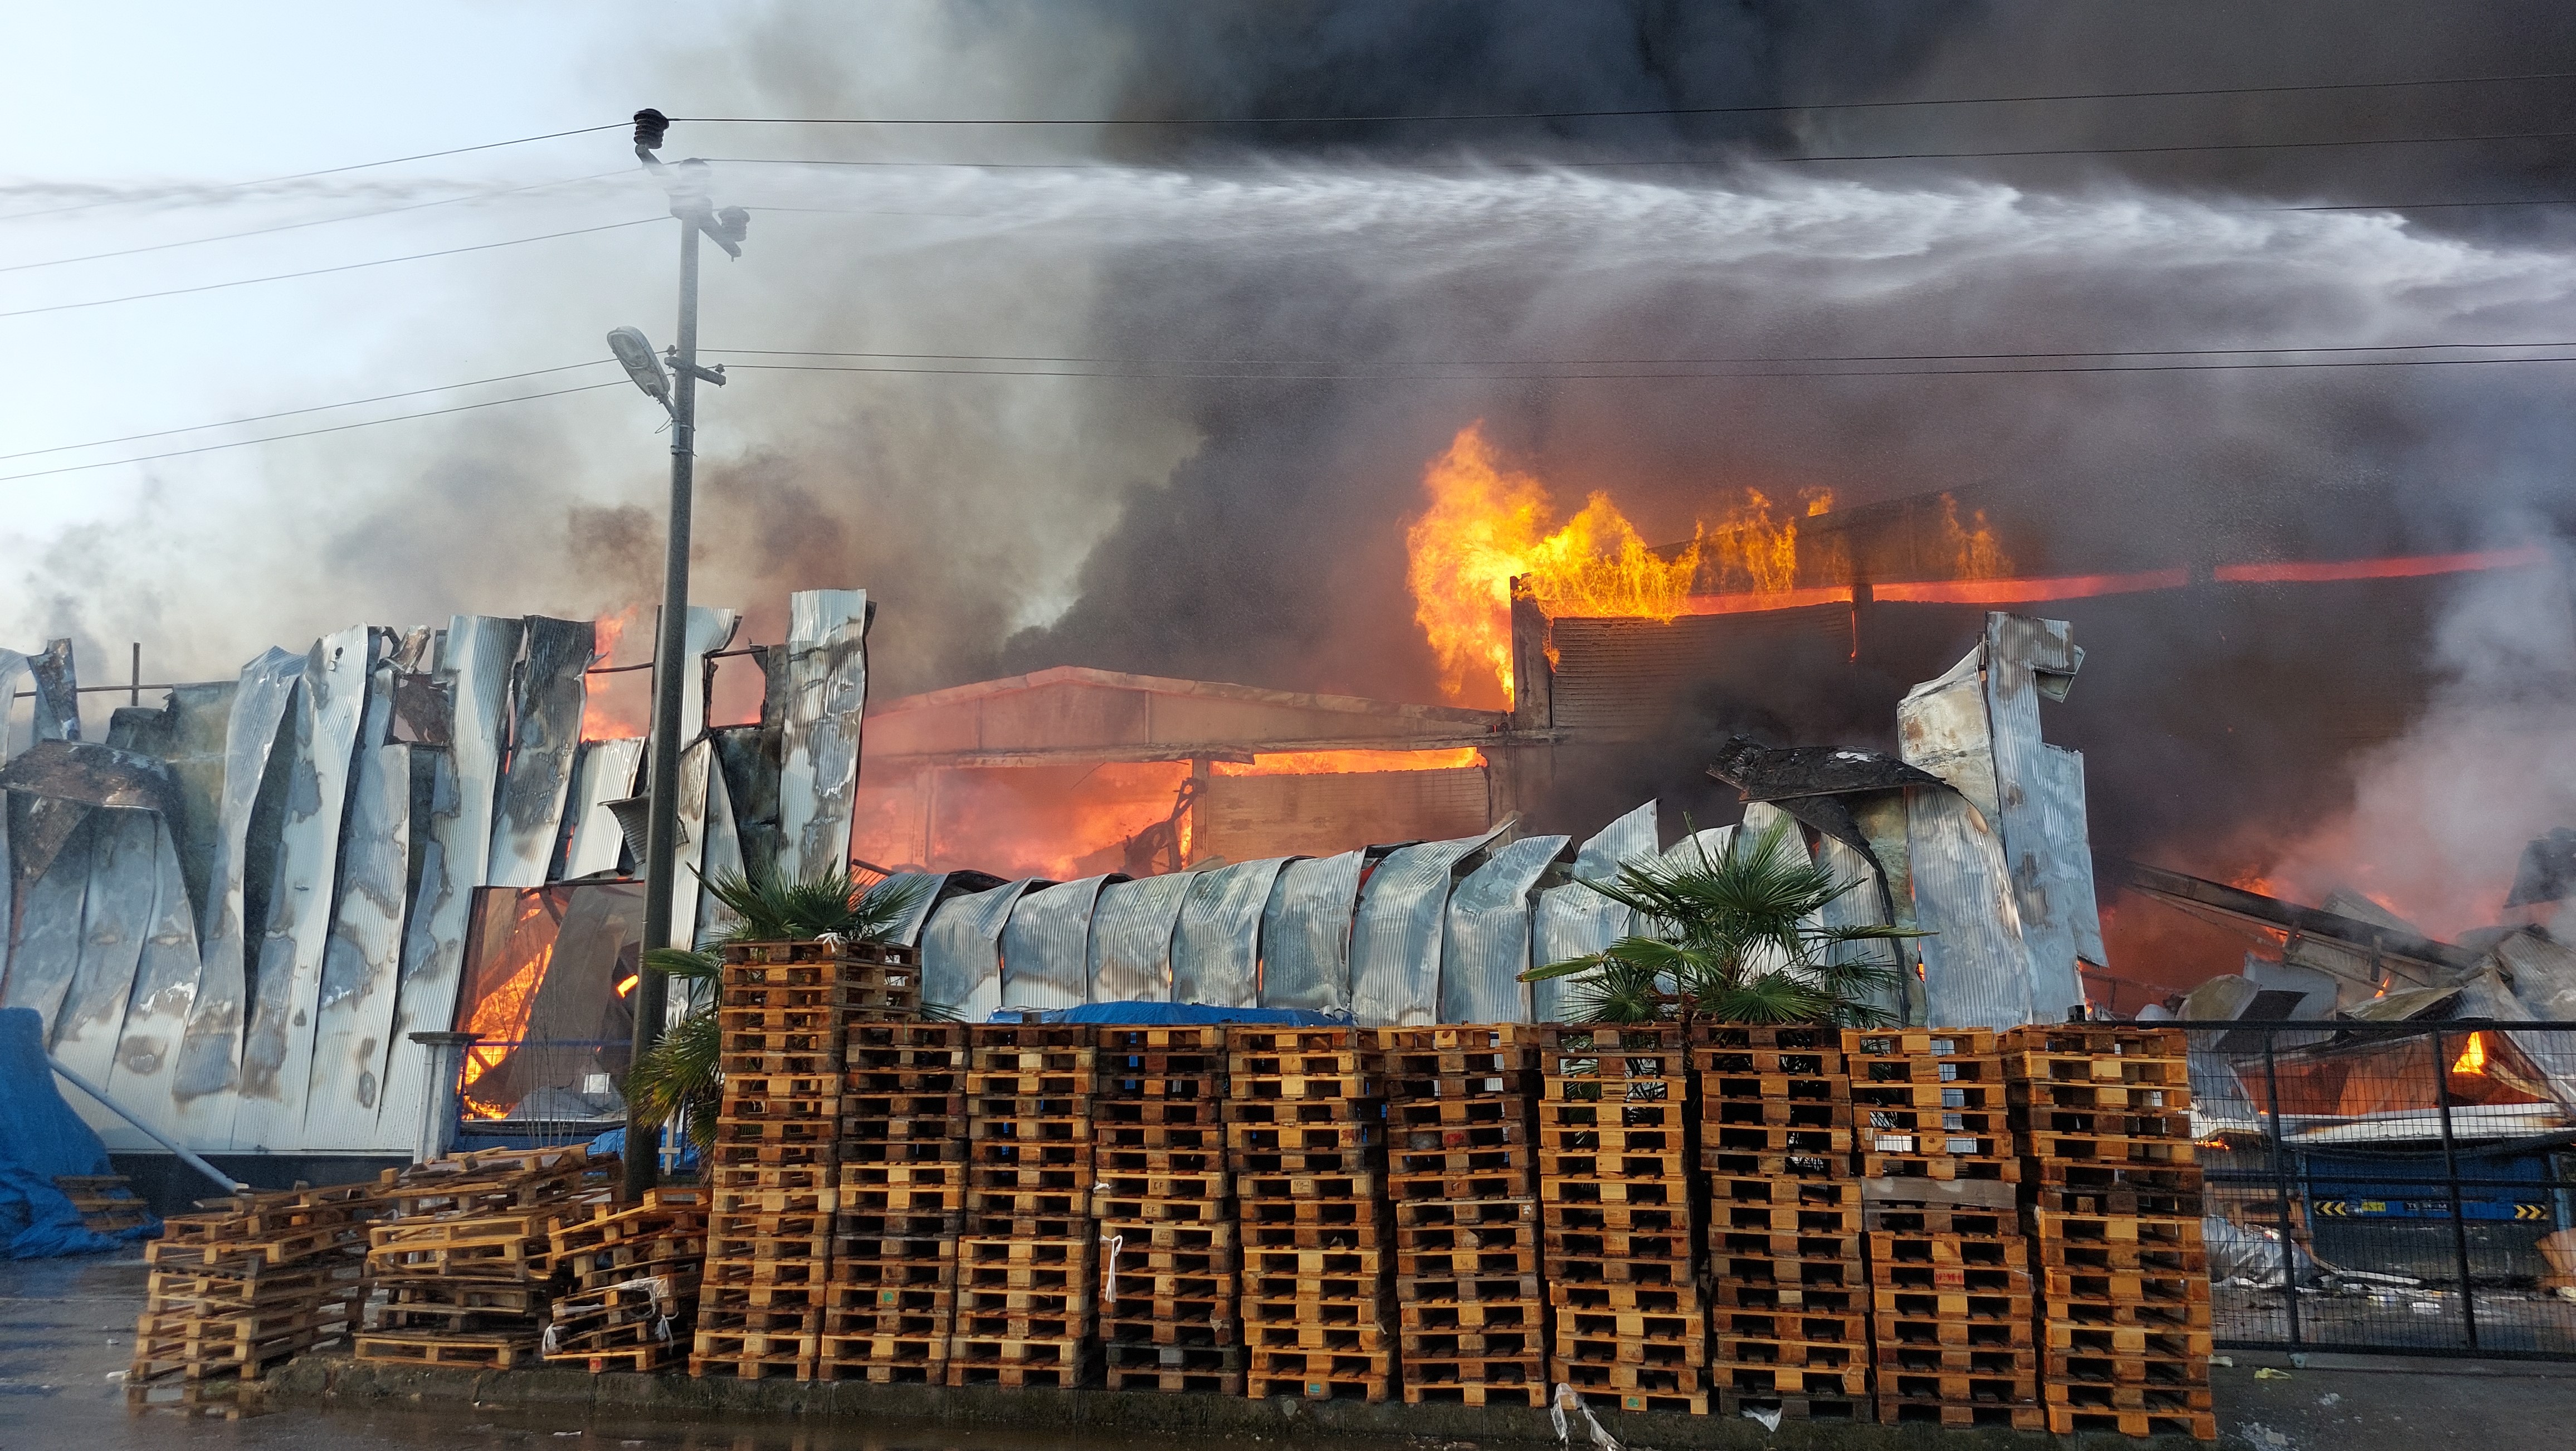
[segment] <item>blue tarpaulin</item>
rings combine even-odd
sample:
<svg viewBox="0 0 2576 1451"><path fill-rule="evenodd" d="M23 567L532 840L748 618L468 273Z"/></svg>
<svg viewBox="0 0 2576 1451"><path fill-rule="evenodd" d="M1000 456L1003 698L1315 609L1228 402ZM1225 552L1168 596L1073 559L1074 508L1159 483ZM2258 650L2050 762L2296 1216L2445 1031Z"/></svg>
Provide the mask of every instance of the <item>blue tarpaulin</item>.
<svg viewBox="0 0 2576 1451"><path fill-rule="evenodd" d="M43 1018L32 1008L0 1009L0 1254L15 1259L107 1251L160 1232L157 1220L110 1236L86 1229L72 1203L52 1182L59 1176L104 1176L112 1172L102 1141L62 1098L46 1055Z"/></svg>
<svg viewBox="0 0 2576 1451"><path fill-rule="evenodd" d="M996 1011L988 1021L995 1023L1026 1022L1148 1026L1169 1025L1234 1024L1303 1027L1350 1026L1350 1015L1299 1009L1212 1006L1200 1004L1147 1001L1125 1001L1081 1005L1032 1013L1007 1008Z"/></svg>

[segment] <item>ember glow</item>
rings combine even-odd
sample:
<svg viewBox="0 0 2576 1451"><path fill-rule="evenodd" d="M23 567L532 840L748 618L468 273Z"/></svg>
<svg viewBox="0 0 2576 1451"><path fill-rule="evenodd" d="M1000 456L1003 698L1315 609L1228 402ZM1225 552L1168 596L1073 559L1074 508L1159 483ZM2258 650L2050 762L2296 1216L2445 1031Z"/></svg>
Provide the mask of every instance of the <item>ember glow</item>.
<svg viewBox="0 0 2576 1451"><path fill-rule="evenodd" d="M2482 1033L2473 1031L2460 1055L2450 1066L2450 1073L2456 1075L2484 1075L2487 1070L2487 1054Z"/></svg>
<svg viewBox="0 0 2576 1451"><path fill-rule="evenodd" d="M586 677L582 737L586 741L641 737L648 733L652 672L648 670L626 670L615 673L600 673L600 667L629 663L616 659L621 644L631 638L640 646L649 646L648 632L638 629L645 607L639 604L599 617L594 623L593 672Z"/></svg>
<svg viewBox="0 0 2576 1451"><path fill-rule="evenodd" d="M1212 762L1211 773L1222 776L1298 775L1464 769L1486 765L1482 752L1474 747L1431 750L1347 750L1256 754L1252 762Z"/></svg>
<svg viewBox="0 0 2576 1451"><path fill-rule="evenodd" d="M477 1099L473 1091L476 1082L509 1059L522 1039L550 964L554 944L550 933L544 945L497 987L475 1002L463 1030L481 1035L482 1040L468 1047L464 1056L463 1081L465 1111L476 1118L502 1118L508 1106ZM523 893L519 921L507 940L520 941L538 934L522 930L548 910L543 893Z"/></svg>
<svg viewBox="0 0 2576 1451"><path fill-rule="evenodd" d="M2282 561L2218 566L2212 573L2218 581L2246 583L2304 583L2349 580L2411 578L2531 566L2546 562L2547 552L2536 545L2513 549L2429 555L2331 561Z"/></svg>

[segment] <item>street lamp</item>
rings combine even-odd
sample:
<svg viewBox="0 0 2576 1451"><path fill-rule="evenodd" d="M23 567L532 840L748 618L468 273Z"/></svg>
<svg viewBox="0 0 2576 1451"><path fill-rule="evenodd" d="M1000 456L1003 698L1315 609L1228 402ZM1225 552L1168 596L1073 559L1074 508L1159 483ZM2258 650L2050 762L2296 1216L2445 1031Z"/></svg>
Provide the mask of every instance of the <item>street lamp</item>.
<svg viewBox="0 0 2576 1451"><path fill-rule="evenodd" d="M671 215L681 222L678 343L659 359L639 329L619 327L607 337L612 350L640 389L664 406L672 422L670 497L663 596L653 678L655 694L650 740L645 869L644 950L672 945L681 718L685 679L696 383L723 386L723 367L703 368L697 363L699 242L702 235L738 259L749 216L741 207L712 208L710 170L702 159L666 165L656 157L671 122L655 109L635 112L634 153L667 189ZM639 1061L663 1032L667 995L663 975L642 970L634 991L630 1062ZM637 1106L629 1096L624 1180L630 1199L655 1185L659 1168L658 1146L637 1122Z"/></svg>

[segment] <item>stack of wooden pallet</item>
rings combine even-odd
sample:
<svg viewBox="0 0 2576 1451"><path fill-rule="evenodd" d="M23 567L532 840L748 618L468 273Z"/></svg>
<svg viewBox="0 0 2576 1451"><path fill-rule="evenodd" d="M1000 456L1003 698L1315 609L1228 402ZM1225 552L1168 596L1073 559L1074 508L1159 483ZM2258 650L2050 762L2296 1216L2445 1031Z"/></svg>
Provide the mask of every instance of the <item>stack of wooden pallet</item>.
<svg viewBox="0 0 2576 1451"><path fill-rule="evenodd" d="M1374 1029L1374 1044L1384 1057L1388 1086L1388 1186L1393 1212L1403 1394L1407 1403L1547 1404L1545 1300L1541 1286L1534 1120L1537 1091L1535 1030L1525 1024L1468 1025Z"/></svg>
<svg viewBox="0 0 2576 1451"><path fill-rule="evenodd" d="M1092 1106L1097 1055L1090 1025L986 1024L970 1028L969 1131L964 1235L959 1239L955 1320L947 1372L949 1385L1070 1386L1082 1385L1090 1365L1096 1244L1089 1210L1096 1166Z"/></svg>
<svg viewBox="0 0 2576 1451"><path fill-rule="evenodd" d="M1873 1341L1881 1422L2032 1429L2042 1426L2031 1337L2032 1282L2015 1206L2020 1166L2006 1116L1994 1032L1981 1029L1844 1030L1843 1044L1859 1128L1864 1201L1873 1288Z"/></svg>
<svg viewBox="0 0 2576 1451"><path fill-rule="evenodd" d="M164 1237L147 1245L147 1305L137 1325L134 1358L125 1383L129 1400L137 1405L172 1400L195 1409L224 1403L275 1365L354 1329L365 1297L364 1265L368 1220L383 1208L368 1186L238 1195L200 1203L201 1212L166 1219Z"/></svg>
<svg viewBox="0 0 2576 1451"><path fill-rule="evenodd" d="M148 1206L131 1192L128 1180L122 1175L58 1176L53 1179L54 1187L69 1199L82 1221L83 1227L95 1233L109 1235L124 1233L144 1227L152 1220Z"/></svg>
<svg viewBox="0 0 2576 1451"><path fill-rule="evenodd" d="M555 1287L551 1237L558 1226L589 1219L596 1205L613 1199L616 1158L591 1158L581 1146L548 1149L483 1151L388 1173L378 1192L393 1212L372 1227L366 1265L375 1289L383 1293L370 1328L356 1335L355 1350L359 1360L426 1365L461 1365L507 1371L539 1360Z"/></svg>
<svg viewBox="0 0 2576 1451"><path fill-rule="evenodd" d="M843 1036L855 1011L884 1011L889 992L918 1000L908 949L805 941L730 944L726 947L718 1009L723 1090L709 1170L713 1201L706 1268L690 1369L693 1377L721 1371L745 1380L788 1376L811 1380L817 1372L836 1206L836 1143L840 1130Z"/></svg>
<svg viewBox="0 0 2576 1451"><path fill-rule="evenodd" d="M1631 1409L1706 1414L1708 1308L1698 1287L1692 1205L1688 1059L1678 1024L1545 1026L1537 1028L1542 1070L1539 1169L1547 1279L1554 1322L1552 1376L1591 1403Z"/></svg>
<svg viewBox="0 0 2576 1451"><path fill-rule="evenodd" d="M1243 1259L1241 1324L1250 1351L1246 1395L1384 1401L1397 1386L1391 1326L1394 1320L1383 1177L1386 1132L1383 1063L1362 1029L1235 1027L1228 1029L1229 1081L1225 1112L1228 1162L1234 1173Z"/></svg>
<svg viewBox="0 0 2576 1451"><path fill-rule="evenodd" d="M668 1187L648 1190L639 1204L604 1202L591 1206L589 1217L560 1223L551 1234L551 1251L558 1274L568 1282L554 1301L542 1351L549 1362L584 1364L593 1375L610 1370L656 1372L683 1364L690 1350L705 1254L709 1196L704 1189Z"/></svg>
<svg viewBox="0 0 2576 1451"><path fill-rule="evenodd" d="M1226 1030L1220 1025L1105 1027L1097 1029L1098 1076L1094 1108L1096 1176L1092 1205L1100 1246L1098 1318L1108 1388L1240 1395L1244 1388L1244 1350L1238 1322L1238 1266L1232 1182L1225 1160L1221 1114L1227 1086Z"/></svg>
<svg viewBox="0 0 2576 1451"><path fill-rule="evenodd" d="M1712 1377L1719 1389L1721 1414L1733 1417L1750 1410L1809 1420L1871 1421L1868 1272L1863 1253L1863 1213L1853 1157L1853 1102L1838 1030L1829 1027L1717 1025L1707 1029L1693 1056L1699 1079L1701 1161L1709 1176L1707 1241L1712 1292Z"/></svg>
<svg viewBox="0 0 2576 1451"><path fill-rule="evenodd" d="M2202 1184L2191 1129L2184 1031L2123 1024L2073 1024L2019 1028L2005 1036L2005 1078L2026 1159L2025 1210L2043 1267L2042 1334L2048 1426L2056 1434L2105 1429L2132 1437L2162 1434L2216 1437L2208 1380L2211 1328L2210 1288L2202 1237Z"/></svg>
<svg viewBox="0 0 2576 1451"><path fill-rule="evenodd" d="M825 1378L891 1383L944 1384L954 1326L958 1236L963 1216L969 1124L967 1107L968 1029L964 1024L909 1021L856 1021L846 1028L838 1157L838 1202L820 1365Z"/></svg>

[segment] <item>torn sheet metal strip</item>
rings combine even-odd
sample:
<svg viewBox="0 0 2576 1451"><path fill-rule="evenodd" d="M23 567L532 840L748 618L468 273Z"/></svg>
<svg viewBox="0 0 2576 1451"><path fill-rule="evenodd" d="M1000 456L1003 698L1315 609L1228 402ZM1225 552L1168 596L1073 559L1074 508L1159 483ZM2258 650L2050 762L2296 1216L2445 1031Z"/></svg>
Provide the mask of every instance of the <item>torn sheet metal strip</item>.
<svg viewBox="0 0 2576 1451"><path fill-rule="evenodd" d="M698 872L691 880L696 895L695 942L703 942L723 931L736 920L705 884L744 874L746 869L740 832L721 758L713 740L708 742L709 759L701 820L702 846L699 853Z"/></svg>
<svg viewBox="0 0 2576 1451"><path fill-rule="evenodd" d="M970 1023L984 1021L1002 1004L1000 947L1003 931L1014 907L1036 880L1025 878L996 888L953 898L934 911L923 933L921 952L924 998L950 1008Z"/></svg>
<svg viewBox="0 0 2576 1451"><path fill-rule="evenodd" d="M28 656L14 650L0 649L0 701L13 702L20 688L21 676L32 676L31 662ZM9 760L10 732L0 729L0 765Z"/></svg>
<svg viewBox="0 0 2576 1451"><path fill-rule="evenodd" d="M1597 953L1633 930L1634 912L1584 884L1612 879L1625 862L1651 860L1658 855L1657 803L1651 800L1611 821L1579 848L1572 870L1573 882L1541 892L1533 916L1533 961L1539 966ZM1563 1021L1569 981L1560 977L1532 984L1532 1011L1536 1022Z"/></svg>
<svg viewBox="0 0 2576 1451"><path fill-rule="evenodd" d="M2076 661L2067 623L1991 612L1986 617L1984 690L1999 808L1987 817L2001 839L2008 876L2014 887L2031 979L2031 1010L2039 1021L2061 1021L2067 1008L2083 1000L2075 968L2076 932L2072 922L2073 870L2062 858L2090 849L2083 842L2064 842L2068 813L2051 795L2066 788L2065 764L2055 760L2040 735L2039 672L2061 679L2072 675ZM2080 803L2080 760L2072 782Z"/></svg>
<svg viewBox="0 0 2576 1451"><path fill-rule="evenodd" d="M594 650L594 623L532 616L526 620L522 656L513 674L513 696L506 767L495 808L485 885L532 887L544 884L568 796L573 755L578 746L586 696L585 674Z"/></svg>
<svg viewBox="0 0 2576 1451"><path fill-rule="evenodd" d="M421 863L404 934L387 1063L380 1090L379 1131L386 1142L414 1142L419 1129L429 1050L411 1040L411 1033L451 1030L455 1017L474 892L486 873L505 732L511 671L526 627L519 619L458 615L450 619L434 666L451 699L449 746L430 753L431 782L425 819L414 823Z"/></svg>
<svg viewBox="0 0 2576 1451"><path fill-rule="evenodd" d="M1108 876L1096 876L1058 885L1023 897L1014 908L1003 931L1001 1005L1015 1008L1050 1009L1077 1006L1089 1001L1088 960L1093 913Z"/></svg>
<svg viewBox="0 0 2576 1451"><path fill-rule="evenodd" d="M1896 707L1900 755L1902 761L1941 779L1966 796L1990 823L2000 814L1991 729L1983 686L1986 648L1981 642L1941 677L1913 686Z"/></svg>
<svg viewBox="0 0 2576 1451"><path fill-rule="evenodd" d="M947 873L906 873L894 873L883 885L898 886L913 883L928 883L925 887L912 888L914 895L907 912L888 929L887 940L900 945L916 946L930 916L938 904L948 879Z"/></svg>
<svg viewBox="0 0 2576 1451"><path fill-rule="evenodd" d="M1172 947L1172 1000L1225 1008L1257 1006L1262 918L1285 859L1273 858L1236 864L1197 874L1177 920Z"/></svg>
<svg viewBox="0 0 2576 1451"><path fill-rule="evenodd" d="M1863 852L1831 836L1819 837L1814 861L1843 890L1824 905L1819 915L1821 926L1832 927L1889 925L1882 884L1877 872ZM1882 1015L1881 1022L1903 1024L1906 1004L1902 980L1904 966L1893 943L1879 940L1838 944L1827 950L1827 960L1833 963L1875 965L1898 975L1898 980L1883 991L1861 994L1860 1004Z"/></svg>
<svg viewBox="0 0 2576 1451"><path fill-rule="evenodd" d="M1352 1012L1359 1025L1415 1026L1437 1022L1442 929L1455 865L1502 831L1499 825L1478 836L1421 844L1400 849L1381 861L1363 885L1352 938Z"/></svg>
<svg viewBox="0 0 2576 1451"><path fill-rule="evenodd" d="M1089 957L1090 1001L1096 1003L1131 1001L1170 1002L1172 991L1171 948L1178 917L1191 884L1192 873L1176 873L1105 885L1092 917Z"/></svg>
<svg viewBox="0 0 2576 1451"><path fill-rule="evenodd" d="M410 1135L379 1141L379 1109L394 1014L407 898L411 830L412 746L391 742L399 669L388 648L370 674L340 855L337 898L324 953L304 1120L304 1148L317 1151L401 1151L412 1143ZM389 634L379 644L395 644Z"/></svg>
<svg viewBox="0 0 2576 1451"><path fill-rule="evenodd" d="M34 707L32 725L33 741L78 741L81 737L76 671L72 643L67 637L48 641L43 652L28 661L33 678Z"/></svg>
<svg viewBox="0 0 2576 1451"><path fill-rule="evenodd" d="M244 1151L300 1149L323 962L331 924L343 825L363 709L383 633L358 625L315 642L288 717L293 735L268 920L259 942L244 1033L233 1144Z"/></svg>
<svg viewBox="0 0 2576 1451"><path fill-rule="evenodd" d="M711 777L718 775L712 741L701 739L687 746L681 756L676 805L677 831L670 894L669 939L665 946L685 949L695 945L694 931L703 887L700 874L706 841L705 821Z"/></svg>
<svg viewBox="0 0 2576 1451"><path fill-rule="evenodd" d="M1326 857L1292 860L1281 871L1264 911L1261 932L1262 976L1259 1005L1268 1008L1297 1008L1323 1012L1347 1012L1350 1007L1350 943L1364 853L1354 850Z"/></svg>
<svg viewBox="0 0 2576 1451"><path fill-rule="evenodd" d="M274 839L250 840L252 817L288 705L304 674L305 656L274 647L244 668L233 694L226 726L222 787L207 898L200 923L201 972L179 1048L172 1085L181 1142L198 1151L225 1151L230 1147L251 954L265 923L245 922L244 884L252 852L273 856Z"/></svg>
<svg viewBox="0 0 2576 1451"><path fill-rule="evenodd" d="M787 648L787 690L780 784L780 823L785 845L782 870L793 879L842 868L848 859L866 687L866 638L870 608L864 590L817 590L792 593Z"/></svg>
<svg viewBox="0 0 2576 1451"><path fill-rule="evenodd" d="M680 739L684 745L696 739L705 730L710 704L706 655L727 648L739 628L740 612L727 608L693 605L688 608L685 647L688 674L684 682Z"/></svg>
<svg viewBox="0 0 2576 1451"><path fill-rule="evenodd" d="M2028 959L2021 935L2018 906L2006 870L2001 842L1967 798L1945 788L1919 787L1908 791L1908 844L1919 925L1933 934L1921 939L1927 1021L1942 1027L2010 1028L2032 1021Z"/></svg>
<svg viewBox="0 0 2576 1451"><path fill-rule="evenodd" d="M144 943L152 928L157 888L155 846L164 832L160 815L146 811L102 810L94 814L90 872L82 911L79 964L52 1029L50 1052L54 1059L93 1084L110 1079L117 1047L134 989ZM151 1142L110 1110L90 1102L74 1106L114 1149L147 1149Z"/></svg>
<svg viewBox="0 0 2576 1451"><path fill-rule="evenodd" d="M43 1019L46 1036L53 1032L64 1000L78 971L82 945L83 913L99 832L109 814L101 808L13 796L0 797L16 817L10 833L22 859L26 841L35 832L27 813L40 810L55 818L61 831L41 873L31 878L13 869L17 894L15 932L9 976L0 986L0 1007L33 1009Z"/></svg>
<svg viewBox="0 0 2576 1451"><path fill-rule="evenodd" d="M561 877L568 879L616 872L625 846L625 834L606 803L638 795L646 741L640 737L585 742L580 749L563 824L567 838Z"/></svg>
<svg viewBox="0 0 2576 1451"><path fill-rule="evenodd" d="M1527 837L1504 846L1457 885L1448 903L1443 935L1438 1014L1442 1022L1530 1022L1531 985L1518 979L1531 965L1531 888L1571 840L1568 836Z"/></svg>
<svg viewBox="0 0 2576 1451"><path fill-rule="evenodd" d="M157 820L152 861L154 884L153 911L141 949L112 1064L104 1082L111 1099L165 1136L177 1138L177 1114L171 1091L175 1060L201 970L192 899L170 821Z"/></svg>

